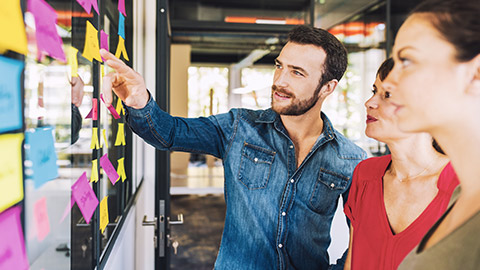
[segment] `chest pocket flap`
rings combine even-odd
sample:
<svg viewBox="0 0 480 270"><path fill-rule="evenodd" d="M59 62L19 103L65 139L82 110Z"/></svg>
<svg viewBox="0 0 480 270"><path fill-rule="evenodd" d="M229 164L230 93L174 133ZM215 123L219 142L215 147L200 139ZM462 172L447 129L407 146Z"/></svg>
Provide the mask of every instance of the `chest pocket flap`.
<svg viewBox="0 0 480 270"><path fill-rule="evenodd" d="M331 211L335 211L337 206L336 203L339 196L344 192L348 185L349 178L339 174L332 172L320 169L319 175L314 187L310 200L310 206L317 212L325 214L329 214Z"/></svg>
<svg viewBox="0 0 480 270"><path fill-rule="evenodd" d="M261 189L266 187L268 182L276 152L268 149L251 144L245 142L242 149L242 155L240 165L239 173L238 177L239 181L249 189Z"/></svg>

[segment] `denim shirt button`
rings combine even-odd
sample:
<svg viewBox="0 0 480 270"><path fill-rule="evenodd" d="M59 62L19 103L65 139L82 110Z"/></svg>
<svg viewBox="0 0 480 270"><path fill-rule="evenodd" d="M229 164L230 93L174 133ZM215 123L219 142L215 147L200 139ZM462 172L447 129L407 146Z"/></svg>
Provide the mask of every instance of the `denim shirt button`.
<svg viewBox="0 0 480 270"><path fill-rule="evenodd" d="M254 162L257 163L258 162L258 158L254 158Z"/></svg>
<svg viewBox="0 0 480 270"><path fill-rule="evenodd" d="M279 244L278 247L281 248L284 246L281 244Z"/></svg>
<svg viewBox="0 0 480 270"><path fill-rule="evenodd" d="M293 183L294 183L294 179L291 179L290 182Z"/></svg>
<svg viewBox="0 0 480 270"><path fill-rule="evenodd" d="M334 182L333 184L332 182L330 185L331 188L334 188L335 186Z"/></svg>
<svg viewBox="0 0 480 270"><path fill-rule="evenodd" d="M281 216L282 214L282 216L286 216L286 212L282 212Z"/></svg>
<svg viewBox="0 0 480 270"><path fill-rule="evenodd" d="M293 145L290 145L290 149L293 149Z"/></svg>

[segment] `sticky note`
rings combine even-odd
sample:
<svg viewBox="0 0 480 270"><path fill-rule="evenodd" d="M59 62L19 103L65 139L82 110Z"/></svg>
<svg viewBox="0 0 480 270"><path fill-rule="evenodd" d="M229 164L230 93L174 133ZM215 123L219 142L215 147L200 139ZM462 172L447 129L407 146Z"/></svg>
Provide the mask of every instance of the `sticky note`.
<svg viewBox="0 0 480 270"><path fill-rule="evenodd" d="M118 35L122 37L123 39L127 39L125 37L125 17L120 13L119 12L119 16L118 31Z"/></svg>
<svg viewBox="0 0 480 270"><path fill-rule="evenodd" d="M119 98L117 99L116 110L117 114L120 115L123 113L125 116L125 112L121 99Z"/></svg>
<svg viewBox="0 0 480 270"><path fill-rule="evenodd" d="M20 217L21 209L18 205L0 214L0 269L19 269L26 270L29 268L29 264L25 250L25 244Z"/></svg>
<svg viewBox="0 0 480 270"><path fill-rule="evenodd" d="M92 166L91 173L90 182L97 182L99 178L98 175L98 163L97 159L93 160L92 161Z"/></svg>
<svg viewBox="0 0 480 270"><path fill-rule="evenodd" d="M21 77L24 65L22 61L12 59L0 56L0 132L2 132L21 129L23 125L22 112L21 83Z"/></svg>
<svg viewBox="0 0 480 270"><path fill-rule="evenodd" d="M0 38L0 52L7 50L11 50L21 54L27 55L28 51L26 34L24 21L23 17L23 13L21 9L20 0L12 0L8 1L2 1L0 11Z"/></svg>
<svg viewBox="0 0 480 270"><path fill-rule="evenodd" d="M42 198L36 201L34 205L34 220L36 228L37 234L37 238L39 242L43 241L49 233L50 231L50 227L48 214L47 209L46 199L47 198L43 197Z"/></svg>
<svg viewBox="0 0 480 270"><path fill-rule="evenodd" d="M105 154L100 158L100 164L106 174L113 185L115 185L116 181L121 177L119 175L108 158L108 156L109 155Z"/></svg>
<svg viewBox="0 0 480 270"><path fill-rule="evenodd" d="M102 48L108 51L109 51L108 40L108 34L106 34L102 29L100 32L100 48ZM103 58L102 56L102 60L104 60ZM102 76L103 78L103 75Z"/></svg>
<svg viewBox="0 0 480 270"><path fill-rule="evenodd" d="M57 157L54 145L53 128L51 127L44 128L39 128L32 131L28 131L25 133L26 139L25 143L29 146L26 150L26 158L32 162L33 178L36 188L40 187L46 182L50 180L55 179L58 175Z"/></svg>
<svg viewBox="0 0 480 270"><path fill-rule="evenodd" d="M91 142L90 149L100 149L98 134L98 128L94 127L92 129L92 137Z"/></svg>
<svg viewBox="0 0 480 270"><path fill-rule="evenodd" d="M115 119L119 119L120 117L115 109L111 103L107 108ZM103 94L101 94L100 97L103 103L105 104L105 102L103 98Z"/></svg>
<svg viewBox="0 0 480 270"><path fill-rule="evenodd" d="M66 206L66 207L62 216L62 217L60 221L60 223L63 222L63 221L66 217L75 203L75 201L73 197L71 197L70 202L70 204Z"/></svg>
<svg viewBox="0 0 480 270"><path fill-rule="evenodd" d="M125 46L125 42L123 38L120 35L118 38L118 43L117 48L115 54L116 57L119 58L120 58L121 54L128 62L129 60Z"/></svg>
<svg viewBox="0 0 480 270"><path fill-rule="evenodd" d="M103 233L109 222L108 207L108 196L105 196L100 203L100 228L102 233Z"/></svg>
<svg viewBox="0 0 480 270"><path fill-rule="evenodd" d="M122 145L126 145L125 141L124 128L124 124L122 123L118 123L118 128L116 140L114 145L117 146Z"/></svg>
<svg viewBox="0 0 480 270"><path fill-rule="evenodd" d="M119 0L118 3L118 8L119 12L123 14L126 18L127 14L126 16L125 5L125 0Z"/></svg>
<svg viewBox="0 0 480 270"><path fill-rule="evenodd" d="M56 25L57 19L57 15L55 11L48 3L43 0L28 0L28 10L34 15L35 21L36 35L38 55L38 59L40 59L41 55L45 53L54 58L63 62L66 62L66 58L65 54L63 50L63 42L57 31Z"/></svg>
<svg viewBox="0 0 480 270"><path fill-rule="evenodd" d="M125 181L127 177L126 176L124 165L124 158L120 158L119 160L118 158L118 162L117 171L118 175L122 178L122 182L124 182Z"/></svg>
<svg viewBox="0 0 480 270"><path fill-rule="evenodd" d="M106 131L104 128L102 131L103 134L104 144L107 150L108 150L108 142L107 138Z"/></svg>
<svg viewBox="0 0 480 270"><path fill-rule="evenodd" d="M98 32L96 28L87 20L86 25L86 31L84 47L83 54L82 54L87 60L92 61L95 59L100 62L102 62L101 56L99 50L100 50L99 45L98 37Z"/></svg>
<svg viewBox="0 0 480 270"><path fill-rule="evenodd" d="M99 12L97 0L77 0L78 3L83 7L85 11L89 14L91 13L91 9L93 5L93 7L97 13L98 15L99 13Z"/></svg>
<svg viewBox="0 0 480 270"><path fill-rule="evenodd" d="M22 148L23 134L19 133L20 134L10 134L0 135L0 148L3 152L0 156L0 162L1 166L0 173L0 212L13 205L23 199L24 194L22 176L23 178L22 159Z"/></svg>
<svg viewBox="0 0 480 270"><path fill-rule="evenodd" d="M98 119L98 100L96 98L92 98L92 108L85 118L85 119L89 119L96 120Z"/></svg>
<svg viewBox="0 0 480 270"><path fill-rule="evenodd" d="M87 224L89 223L94 212L99 203L97 198L86 177L85 171L76 182L72 186L72 195L80 210Z"/></svg>
<svg viewBox="0 0 480 270"><path fill-rule="evenodd" d="M71 71L71 77L78 77L78 60L77 55L78 51L77 49L73 47L69 47L67 61L70 67Z"/></svg>

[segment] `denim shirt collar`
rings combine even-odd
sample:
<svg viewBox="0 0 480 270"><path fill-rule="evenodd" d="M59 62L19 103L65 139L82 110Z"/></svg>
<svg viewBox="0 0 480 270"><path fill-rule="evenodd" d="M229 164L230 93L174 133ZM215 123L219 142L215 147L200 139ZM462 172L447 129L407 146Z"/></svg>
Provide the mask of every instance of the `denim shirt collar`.
<svg viewBox="0 0 480 270"><path fill-rule="evenodd" d="M266 110L254 121L257 123L274 123L274 126L278 128L282 127L281 128L282 131L285 130L284 126L278 113L277 113L270 108ZM337 139L331 122L327 116L322 111L321 113L321 117L323 121L323 130L318 141L317 142L324 138L327 139L324 141L329 141L333 139Z"/></svg>

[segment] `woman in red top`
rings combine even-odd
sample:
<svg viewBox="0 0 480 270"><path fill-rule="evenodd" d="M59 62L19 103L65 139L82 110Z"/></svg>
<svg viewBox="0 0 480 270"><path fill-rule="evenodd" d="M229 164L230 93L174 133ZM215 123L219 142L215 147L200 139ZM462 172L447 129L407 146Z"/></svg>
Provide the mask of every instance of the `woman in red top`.
<svg viewBox="0 0 480 270"><path fill-rule="evenodd" d="M382 82L393 67L393 59L387 59L378 70L376 80L373 86L373 95L365 104L367 111L367 126L365 131L367 136L386 143L390 149L391 155L371 158L359 163L354 172L348 200L344 208L345 213L351 222L350 237L350 246L344 269L396 269L407 254L417 245L428 230L446 210L453 191L458 184L458 180L447 158L436 145L432 146L432 137L426 133L405 133L399 130L394 115L395 106L389 103L390 93L382 87Z"/></svg>

